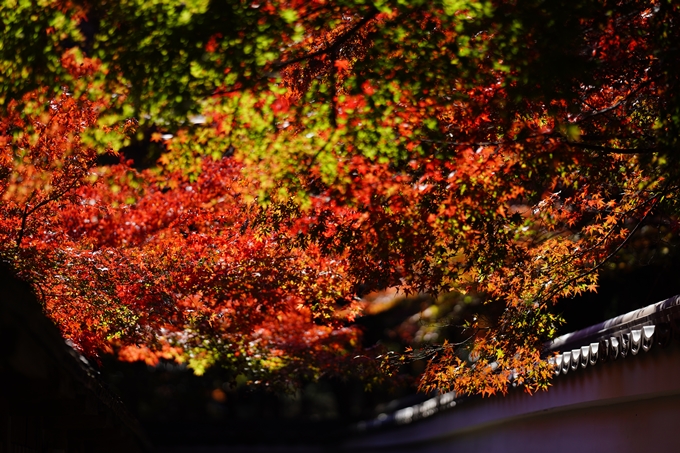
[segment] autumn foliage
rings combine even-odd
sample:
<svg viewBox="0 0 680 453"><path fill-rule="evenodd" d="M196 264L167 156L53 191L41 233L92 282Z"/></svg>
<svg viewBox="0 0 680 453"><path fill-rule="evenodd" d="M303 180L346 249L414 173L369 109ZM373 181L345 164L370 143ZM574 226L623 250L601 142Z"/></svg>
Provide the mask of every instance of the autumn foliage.
<svg viewBox="0 0 680 453"><path fill-rule="evenodd" d="M159 358L186 360L198 374L216 361L255 379L263 372L262 382L288 383L294 377L313 377L351 366L349 353L360 350L357 329L345 325L359 313L356 301L341 299L351 291L343 278L345 262L327 257L315 246L305 247L304 254L283 239L294 234L267 225L276 214L244 200L247 184L240 174L241 166L231 158L206 162L197 179L190 181L182 173L137 172L125 163L96 167L97 151L82 143L81 133L96 121L96 104L64 94L50 101L44 113L19 119L11 106L4 130L31 128L32 135L5 136L3 175L2 257L13 264L21 277L33 282L49 316L58 324L66 337L91 358L103 352L115 352L123 359L157 363Z"/></svg>
<svg viewBox="0 0 680 453"><path fill-rule="evenodd" d="M551 309L557 301L597 288L598 272L650 222L668 235L676 232L677 136L680 129L677 70L678 7L668 2L532 2L383 2L370 7L360 2L267 1L222 7L213 2L160 2L151 6L128 0L108 8L96 2L52 3L38 15L61 17L63 39L49 49L58 69L2 78L3 97L9 99L2 116L0 255L36 288L48 314L72 342L91 356L111 351L128 360L185 359L198 373L215 362L262 382L282 382L329 373L374 373L381 361L362 349L360 330L351 323L361 314L363 293L395 286L406 294L472 293L497 308L493 317L471 318L465 326L466 342L432 345L420 388L487 394L506 391L511 380L530 391L547 387L551 372L541 352L561 321ZM151 168L136 168L121 146L141 139L161 150ZM381 356L388 372L414 354L399 351ZM17 64L13 56L3 55L6 68ZM38 27L41 39L57 31ZM105 153L118 164L101 165ZM230 16L231 29L218 20Z"/></svg>

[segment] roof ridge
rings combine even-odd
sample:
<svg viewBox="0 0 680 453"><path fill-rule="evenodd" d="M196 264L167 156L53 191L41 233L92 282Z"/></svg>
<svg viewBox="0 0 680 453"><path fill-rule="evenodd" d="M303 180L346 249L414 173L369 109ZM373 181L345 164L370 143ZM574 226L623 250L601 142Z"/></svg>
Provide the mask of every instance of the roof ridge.
<svg viewBox="0 0 680 453"><path fill-rule="evenodd" d="M653 345L666 346L672 338L674 331L680 332L680 295L665 300L621 315L592 326L561 336L546 344L546 355L555 352L560 353L547 359L555 368L555 376L609 360L614 360L637 354L641 351L647 352Z"/></svg>

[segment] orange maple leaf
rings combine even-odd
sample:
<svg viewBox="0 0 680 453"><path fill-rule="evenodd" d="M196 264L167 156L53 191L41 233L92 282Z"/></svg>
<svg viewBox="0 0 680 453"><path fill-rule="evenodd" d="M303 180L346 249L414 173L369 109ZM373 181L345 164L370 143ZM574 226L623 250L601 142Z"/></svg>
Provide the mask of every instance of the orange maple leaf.
<svg viewBox="0 0 680 453"><path fill-rule="evenodd" d="M335 67L339 70L346 70L350 69L350 64L348 60L336 60L334 63Z"/></svg>

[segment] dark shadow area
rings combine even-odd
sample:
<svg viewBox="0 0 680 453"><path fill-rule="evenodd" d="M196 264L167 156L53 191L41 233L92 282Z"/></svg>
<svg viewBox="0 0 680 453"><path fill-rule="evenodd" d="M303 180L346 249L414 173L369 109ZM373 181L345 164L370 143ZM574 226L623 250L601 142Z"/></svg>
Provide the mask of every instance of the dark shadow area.
<svg viewBox="0 0 680 453"><path fill-rule="evenodd" d="M303 384L298 391L287 393L270 391L227 382L218 368L209 369L203 376L197 376L185 366L167 362L153 368L142 363L123 363L109 357L102 367L102 375L115 391L120 394L129 410L137 417L154 444L159 446L249 444L289 445L300 444L332 444L340 440L347 434L346 427L352 423L377 416L381 411L393 409L387 407L389 402L413 392L408 386L393 388L387 386L366 392L363 383L355 380L327 379Z"/></svg>
<svg viewBox="0 0 680 453"><path fill-rule="evenodd" d="M125 409L116 395L109 391L83 357L66 345L58 329L43 314L41 308L29 286L16 278L5 266L0 265L0 338L3 344L0 364L0 452L60 452L79 453L150 452L151 448L135 420Z"/></svg>
<svg viewBox="0 0 680 453"><path fill-rule="evenodd" d="M656 237L656 230L638 235L632 247L621 252L610 262L605 265L601 273L597 292L589 292L573 298L563 300L556 306L556 312L561 313L566 321L559 331L559 335L584 328L614 317L669 298L680 293L680 284L677 279L680 274L680 248L675 238L672 242L659 241Z"/></svg>

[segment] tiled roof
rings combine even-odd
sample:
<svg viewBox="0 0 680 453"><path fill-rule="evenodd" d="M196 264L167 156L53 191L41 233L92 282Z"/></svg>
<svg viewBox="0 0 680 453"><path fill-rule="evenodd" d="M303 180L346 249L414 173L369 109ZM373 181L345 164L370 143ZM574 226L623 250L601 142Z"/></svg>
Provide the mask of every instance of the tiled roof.
<svg viewBox="0 0 680 453"><path fill-rule="evenodd" d="M622 315L584 329L561 336L546 345L546 359L555 366L555 375L558 376L596 365L599 363L634 356L647 351L654 346L663 347L669 344L674 335L680 337L680 295ZM408 424L431 416L439 412L456 406L458 397L453 392L434 396L418 404L409 406L388 414L381 414L374 419L358 423L354 428L358 431L369 431L383 427Z"/></svg>
<svg viewBox="0 0 680 453"><path fill-rule="evenodd" d="M560 352L557 356L548 358L549 362L555 365L555 375L564 374L602 362L636 355L641 352L646 352L655 344L659 346L666 346L672 338L673 332L678 330L680 317L680 296L676 296L666 300L625 314L579 331L564 335L552 341L547 347L548 352Z"/></svg>

